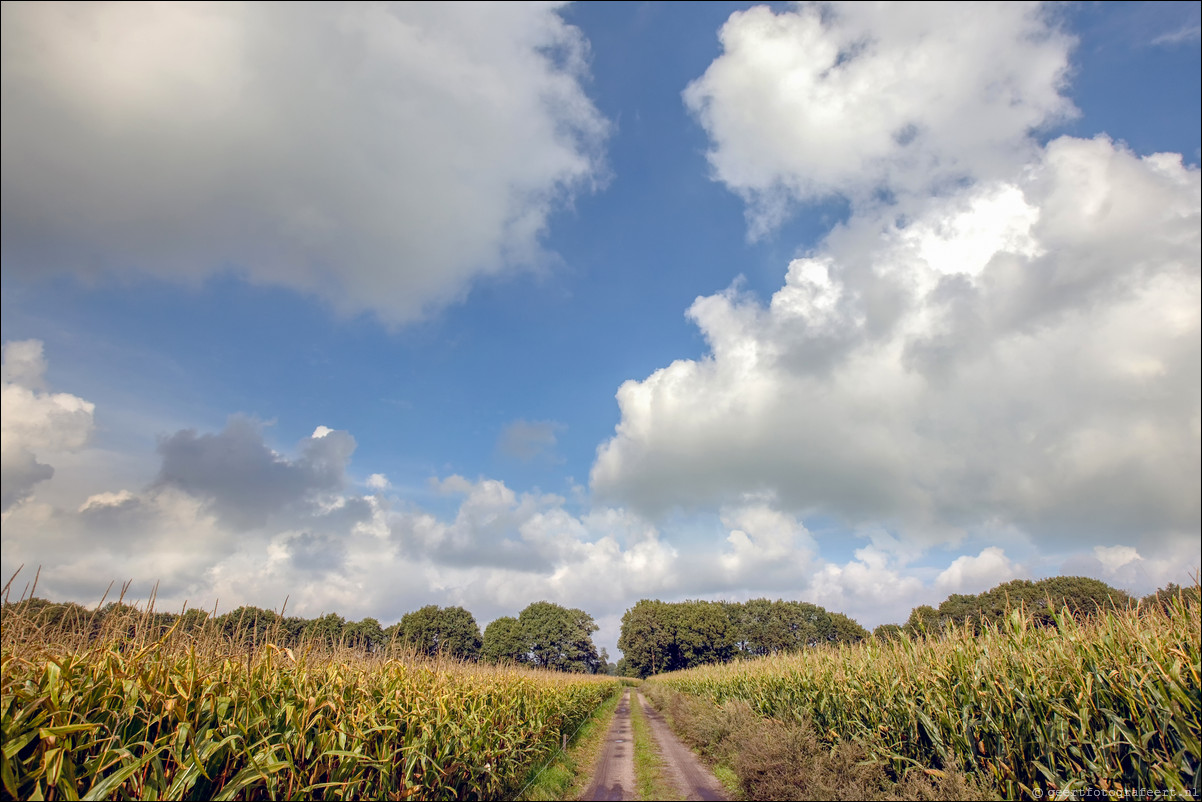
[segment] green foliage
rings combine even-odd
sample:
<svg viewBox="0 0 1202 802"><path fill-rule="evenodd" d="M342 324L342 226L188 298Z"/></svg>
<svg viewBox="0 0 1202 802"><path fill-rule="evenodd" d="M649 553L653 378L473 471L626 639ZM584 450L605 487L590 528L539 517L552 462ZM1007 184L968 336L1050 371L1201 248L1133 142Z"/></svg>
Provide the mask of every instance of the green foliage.
<svg viewBox="0 0 1202 802"><path fill-rule="evenodd" d="M273 611L251 606L242 606L220 616L215 621L218 630L224 637L240 646L249 648L268 642L271 634L281 622L281 617Z"/></svg>
<svg viewBox="0 0 1202 802"><path fill-rule="evenodd" d="M435 605L429 605L403 616L399 624L399 636L401 641L429 656L440 655L460 659L475 660L480 657L482 639L478 625L471 613L461 607L441 608Z"/></svg>
<svg viewBox="0 0 1202 802"><path fill-rule="evenodd" d="M327 647L332 647L341 643L343 639L343 632L346 622L343 617L334 613L331 613L310 621L306 624L302 635L303 639L309 642L315 642Z"/></svg>
<svg viewBox="0 0 1202 802"><path fill-rule="evenodd" d="M896 624L883 624L878 626L874 629L872 634L874 638L881 640L898 640L904 637L904 632L901 626Z"/></svg>
<svg viewBox="0 0 1202 802"><path fill-rule="evenodd" d="M674 638L671 617L671 605L657 600L642 600L624 613L618 644L624 655L620 663L620 672L627 676L645 677L668 670L669 645Z"/></svg>
<svg viewBox="0 0 1202 802"><path fill-rule="evenodd" d="M527 661L529 647L522 635L518 618L505 616L496 619L489 624L484 631L481 658L484 662L491 664L506 663L523 663Z"/></svg>
<svg viewBox="0 0 1202 802"><path fill-rule="evenodd" d="M187 609L181 615L179 619L179 631L186 633L194 633L202 631L209 621L209 616L207 612L197 609Z"/></svg>
<svg viewBox="0 0 1202 802"><path fill-rule="evenodd" d="M904 627L905 633L913 635L921 635L938 632L939 626L939 615L937 610L929 605L921 605L913 609Z"/></svg>
<svg viewBox="0 0 1202 802"><path fill-rule="evenodd" d="M343 639L346 646L370 652L378 651L384 645L384 632L376 618L367 617L356 623L347 623L343 629Z"/></svg>
<svg viewBox="0 0 1202 802"><path fill-rule="evenodd" d="M792 601L757 599L742 603L691 601L671 604L654 600L642 600L625 613L618 645L625 655L618 668L619 674L642 677L740 658L752 657L793 651L828 643L855 642L869 636L867 631L846 616L830 613L816 605Z"/></svg>
<svg viewBox="0 0 1202 802"><path fill-rule="evenodd" d="M602 665L590 635L598 628L591 616L579 609L571 609L546 601L531 603L518 616L519 631L526 648L527 661L532 665L559 671L587 673L596 673Z"/></svg>
<svg viewBox="0 0 1202 802"><path fill-rule="evenodd" d="M827 634L827 643L854 644L869 638L869 633L865 628L849 617L840 613L830 613L831 626Z"/></svg>
<svg viewBox="0 0 1202 802"><path fill-rule="evenodd" d="M979 595L951 594L937 609L925 604L913 610L904 628L906 633L912 635L933 635L944 629L967 625L979 632L987 623L997 623L1005 619L1011 610L1020 607L1040 625L1053 625L1055 614L1066 608L1073 617L1089 616L1108 610L1123 609L1134 602L1127 594L1098 580L1084 577L1053 577L1037 581L1015 580L1001 584Z"/></svg>
<svg viewBox="0 0 1202 802"><path fill-rule="evenodd" d="M1143 598L1140 603L1144 608L1158 607L1164 611L1168 612L1178 600L1196 605L1201 602L1199 585L1184 588L1173 583L1170 584L1154 593Z"/></svg>

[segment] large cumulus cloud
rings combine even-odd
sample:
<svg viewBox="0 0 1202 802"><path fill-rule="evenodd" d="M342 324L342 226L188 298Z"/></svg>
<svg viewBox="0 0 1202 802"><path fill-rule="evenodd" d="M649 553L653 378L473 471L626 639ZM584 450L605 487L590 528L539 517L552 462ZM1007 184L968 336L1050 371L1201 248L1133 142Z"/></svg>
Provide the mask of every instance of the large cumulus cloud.
<svg viewBox="0 0 1202 802"><path fill-rule="evenodd" d="M1106 136L1039 141L1034 134L1076 112L1063 93L1073 40L1058 29L1051 9L1037 4L981 4L956 10L908 5L806 4L778 13L761 6L733 14L720 33L724 51L683 95L709 136L712 177L745 199L752 235L765 235L800 205L839 195L849 203L849 218L789 265L784 283L767 304L734 286L694 302L688 313L710 345L703 359L678 361L618 390L621 419L612 438L599 447L590 482L597 496L658 516L673 508L714 509L752 493L796 515L829 515L854 531L899 532L906 552L983 533L1009 532L1042 543L1046 554L1087 544L1169 553L1196 539L1199 526L1199 329L1202 202L1198 169L1174 154L1137 155ZM887 576L893 559L874 545L857 562L863 575ZM990 553L974 565L1013 566L1005 555ZM981 572L960 564L957 578Z"/></svg>
<svg viewBox="0 0 1202 802"><path fill-rule="evenodd" d="M139 271L175 279L196 279L231 269L252 280L316 293L344 311L371 310L388 322L404 322L463 295L475 276L541 263L539 239L556 204L601 179L600 149L607 125L581 89L588 45L549 5L420 3L282 6L270 4L3 4L3 254L6 275L50 271Z"/></svg>
<svg viewBox="0 0 1202 802"><path fill-rule="evenodd" d="M899 3L808 3L780 13L761 5L733 14L719 32L724 52L684 93L685 102L711 137L709 159L714 177L747 200L752 235L761 235L776 226L799 203L841 193L859 204L876 200L882 188L899 197L947 189L966 179L1004 176L1032 151L1029 132L1075 114L1074 107L1060 92L1066 81L1072 39L1056 29L1049 9L1036 3L961 4L953 7Z"/></svg>
<svg viewBox="0 0 1202 802"><path fill-rule="evenodd" d="M679 361L618 390L622 418L614 437L600 448L592 474L593 490L645 510L723 503L739 492L769 492L790 510L829 513L856 524L879 520L937 534L1000 519L1046 535L1112 540L1197 531L1199 517L1200 173L1168 153L1140 158L1109 140L1061 138L1012 182L984 182L929 205L917 219L859 215L829 237L821 250L791 263L785 283L766 306L734 289L695 301L689 312L712 349L705 359Z"/></svg>

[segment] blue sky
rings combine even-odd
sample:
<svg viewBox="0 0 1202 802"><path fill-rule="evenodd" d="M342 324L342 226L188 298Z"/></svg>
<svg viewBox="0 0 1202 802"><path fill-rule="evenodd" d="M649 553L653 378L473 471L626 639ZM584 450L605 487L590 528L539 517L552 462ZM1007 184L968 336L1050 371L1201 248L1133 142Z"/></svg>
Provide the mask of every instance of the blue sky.
<svg viewBox="0 0 1202 802"><path fill-rule="evenodd" d="M66 6L4 4L3 225L4 459L3 570L42 565L41 594L93 602L115 578L171 604L259 605L393 621L424 603L464 604L482 623L544 597L593 612L612 654L621 613L638 599L796 597L848 612L867 625L903 620L912 606L1018 578L1082 572L1140 593L1187 578L1199 551L1199 3L917 7L592 3L563 6Z"/></svg>

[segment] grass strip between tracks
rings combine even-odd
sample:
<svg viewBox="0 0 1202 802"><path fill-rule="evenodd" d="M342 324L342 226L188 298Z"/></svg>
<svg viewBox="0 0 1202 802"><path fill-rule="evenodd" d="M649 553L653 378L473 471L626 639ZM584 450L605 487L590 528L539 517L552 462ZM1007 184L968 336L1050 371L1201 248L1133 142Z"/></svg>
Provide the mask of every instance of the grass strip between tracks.
<svg viewBox="0 0 1202 802"><path fill-rule="evenodd" d="M633 748L636 788L640 800L665 800L677 798L677 792L666 778L666 765L646 719L638 693L634 692L631 701L631 720L634 744Z"/></svg>

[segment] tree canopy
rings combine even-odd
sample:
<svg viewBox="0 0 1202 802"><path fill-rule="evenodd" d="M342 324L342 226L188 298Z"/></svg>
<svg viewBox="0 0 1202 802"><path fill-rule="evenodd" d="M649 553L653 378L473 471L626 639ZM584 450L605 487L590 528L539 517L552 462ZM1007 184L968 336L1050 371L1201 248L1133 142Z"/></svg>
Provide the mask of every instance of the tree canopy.
<svg viewBox="0 0 1202 802"><path fill-rule="evenodd" d="M523 637L518 619L510 616L502 616L489 623L484 632L481 659L488 663L525 663L528 658L529 646Z"/></svg>
<svg viewBox="0 0 1202 802"><path fill-rule="evenodd" d="M971 626L979 631L985 624L999 621L1019 606L1039 624L1052 624L1054 614L1066 609L1075 617L1093 615L1102 610L1122 608L1135 602L1129 595L1098 580L1085 577L1058 576L1036 581L1018 579L1003 583L978 595L951 594L937 608L924 604L913 610L903 629L908 634L934 634L950 626Z"/></svg>
<svg viewBox="0 0 1202 802"><path fill-rule="evenodd" d="M529 604L518 616L518 630L527 648L527 661L533 665L560 671L588 673L597 673L602 664L591 636L598 628L592 617L580 609L568 608L546 601Z"/></svg>
<svg viewBox="0 0 1202 802"><path fill-rule="evenodd" d="M416 611L408 613L403 617L393 632L401 642L413 647L420 653L432 656L438 655L470 660L478 659L481 651L482 639L479 627L471 613L459 606L443 608L433 605L428 605Z"/></svg>
<svg viewBox="0 0 1202 802"><path fill-rule="evenodd" d="M677 603L667 603L656 600L641 600L624 614L618 646L624 653L618 672L641 677L739 658L759 656L837 642L855 642L868 637L868 632L843 614L831 613L816 605L793 601L755 599L741 603L693 600Z"/></svg>

